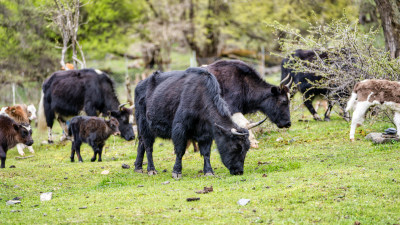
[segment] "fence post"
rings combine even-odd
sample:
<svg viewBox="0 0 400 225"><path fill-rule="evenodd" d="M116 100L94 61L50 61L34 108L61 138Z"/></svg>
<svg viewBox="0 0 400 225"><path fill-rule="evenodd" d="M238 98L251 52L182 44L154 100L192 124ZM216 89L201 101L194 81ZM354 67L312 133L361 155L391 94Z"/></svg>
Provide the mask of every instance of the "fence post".
<svg viewBox="0 0 400 225"><path fill-rule="evenodd" d="M13 105L15 105L15 83L12 83L12 90L13 96L12 94L13 100Z"/></svg>

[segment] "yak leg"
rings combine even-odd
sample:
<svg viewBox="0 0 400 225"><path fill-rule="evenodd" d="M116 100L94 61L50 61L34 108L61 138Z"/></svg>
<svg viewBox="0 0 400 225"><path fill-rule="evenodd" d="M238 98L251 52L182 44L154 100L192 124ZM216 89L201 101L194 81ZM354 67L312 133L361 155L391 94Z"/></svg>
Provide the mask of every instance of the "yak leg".
<svg viewBox="0 0 400 225"><path fill-rule="evenodd" d="M98 148L98 153L97 151L98 155L98 162L102 162L102 151L104 144L103 145L99 145Z"/></svg>
<svg viewBox="0 0 400 225"><path fill-rule="evenodd" d="M139 173L143 173L143 169L142 168L144 155L145 151L144 144L139 137L139 140L137 152L137 157L135 161L135 169L134 171Z"/></svg>
<svg viewBox="0 0 400 225"><path fill-rule="evenodd" d="M58 117L57 119L63 131L62 135L60 139L60 141L63 141L67 139L68 129L68 128L65 121Z"/></svg>
<svg viewBox="0 0 400 225"><path fill-rule="evenodd" d="M83 162L80 152L80 148L82 143L80 140L75 140L74 143L74 147L76 154L78 158L79 163L80 162Z"/></svg>
<svg viewBox="0 0 400 225"><path fill-rule="evenodd" d="M242 113L237 113L233 114L231 118L232 118L233 122L234 122L239 126L247 129L247 127L250 123L244 116ZM258 145L259 142L256 139L252 131L250 129L249 132L249 137L250 145L252 148L256 148L260 147Z"/></svg>
<svg viewBox="0 0 400 225"><path fill-rule="evenodd" d="M304 100L304 104L312 115L313 115L313 118L318 121L321 121L321 119L315 110L312 104L312 102L313 96L306 93L305 93L303 98Z"/></svg>
<svg viewBox="0 0 400 225"><path fill-rule="evenodd" d="M36 153L35 152L32 146L28 146L28 150L32 153Z"/></svg>
<svg viewBox="0 0 400 225"><path fill-rule="evenodd" d="M205 141L199 142L199 144L200 152L204 159L204 166L203 170L205 175L207 176L214 175L214 174L213 170L211 166L210 159L211 150L212 140L207 140L209 141Z"/></svg>
<svg viewBox="0 0 400 225"><path fill-rule="evenodd" d="M54 143L52 133L52 128L50 127L48 127L48 143L50 144Z"/></svg>
<svg viewBox="0 0 400 225"><path fill-rule="evenodd" d="M349 111L348 113L345 109L346 109L346 102L339 101L339 104L343 112L343 116L342 114L344 120L348 122L349 122L351 118L350 117Z"/></svg>
<svg viewBox="0 0 400 225"><path fill-rule="evenodd" d="M397 131L397 135L400 135L400 112L396 111L395 110L394 117L394 121L396 125Z"/></svg>
<svg viewBox="0 0 400 225"><path fill-rule="evenodd" d="M186 145L188 140L186 136L186 130L182 122L178 122L174 121L173 123L172 134L172 140L174 144L174 148L176 156L176 160L173 168L172 177L176 179L180 179L182 176L182 158L185 153L186 149ZM184 118L185 117L180 117L180 118ZM179 118L179 114L178 117Z"/></svg>
<svg viewBox="0 0 400 225"><path fill-rule="evenodd" d="M71 162L74 162L75 148L75 142L72 142L71 149L71 157L70 155Z"/></svg>
<svg viewBox="0 0 400 225"><path fill-rule="evenodd" d="M330 121L330 116L333 106L333 105L332 101L329 100L328 102L328 106L324 116L324 121Z"/></svg>
<svg viewBox="0 0 400 225"><path fill-rule="evenodd" d="M5 168L6 153L2 146L0 146L0 155L1 163L0 168Z"/></svg>
<svg viewBox="0 0 400 225"><path fill-rule="evenodd" d="M151 138L147 138L144 143L145 150L148 162L147 165L147 169L148 175L156 175L157 173L157 172L154 165L153 158L153 154L152 156L153 150L153 146L155 139L154 137L149 137Z"/></svg>
<svg viewBox="0 0 400 225"><path fill-rule="evenodd" d="M364 120L365 114L369 107L374 105L367 101L363 101L365 102L358 102L356 108L353 113L351 125L350 134L350 140L354 142L354 138L356 127L362 125L362 124Z"/></svg>
<svg viewBox="0 0 400 225"><path fill-rule="evenodd" d="M22 156L26 155L25 154L23 150L25 145L21 143L18 143L16 146L19 154Z"/></svg>

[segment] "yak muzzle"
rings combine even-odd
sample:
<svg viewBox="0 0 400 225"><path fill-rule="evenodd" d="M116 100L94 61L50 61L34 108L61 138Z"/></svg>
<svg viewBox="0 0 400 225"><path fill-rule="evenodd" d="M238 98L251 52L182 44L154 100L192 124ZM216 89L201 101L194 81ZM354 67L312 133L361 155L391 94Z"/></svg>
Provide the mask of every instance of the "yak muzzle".
<svg viewBox="0 0 400 225"><path fill-rule="evenodd" d="M33 145L34 141L32 140L27 140L29 141L25 142L25 145L29 146Z"/></svg>

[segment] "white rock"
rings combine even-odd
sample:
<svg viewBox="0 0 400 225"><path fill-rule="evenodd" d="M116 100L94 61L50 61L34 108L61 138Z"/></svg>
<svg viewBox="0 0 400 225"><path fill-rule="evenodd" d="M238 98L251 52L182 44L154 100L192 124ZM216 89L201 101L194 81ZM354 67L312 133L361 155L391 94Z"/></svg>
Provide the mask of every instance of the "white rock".
<svg viewBox="0 0 400 225"><path fill-rule="evenodd" d="M283 140L283 138L277 138L276 141L279 142Z"/></svg>
<svg viewBox="0 0 400 225"><path fill-rule="evenodd" d="M109 170L105 170L101 172L102 175L106 175L109 174L110 171Z"/></svg>
<svg viewBox="0 0 400 225"><path fill-rule="evenodd" d="M249 203L250 201L250 199L240 199L237 203L242 206L243 206Z"/></svg>
<svg viewBox="0 0 400 225"><path fill-rule="evenodd" d="M18 200L10 200L6 202L6 205L10 205L19 204L22 202Z"/></svg>
<svg viewBox="0 0 400 225"><path fill-rule="evenodd" d="M43 201L48 201L52 199L52 192L48 192L46 193L42 193L40 196L40 200Z"/></svg>

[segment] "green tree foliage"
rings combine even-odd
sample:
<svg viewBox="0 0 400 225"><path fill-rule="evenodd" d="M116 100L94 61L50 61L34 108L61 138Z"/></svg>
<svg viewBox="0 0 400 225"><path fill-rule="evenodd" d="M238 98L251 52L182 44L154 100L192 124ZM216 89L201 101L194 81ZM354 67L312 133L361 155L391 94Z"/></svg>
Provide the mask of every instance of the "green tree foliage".
<svg viewBox="0 0 400 225"><path fill-rule="evenodd" d="M142 15L143 3L141 0L117 0L98 0L94 1L90 1L81 9L82 19L82 24L78 36L88 57L95 58L103 57L107 53L115 53L122 54L126 53L127 46L129 46L133 32L132 26L136 23L140 23L140 19Z"/></svg>
<svg viewBox="0 0 400 225"><path fill-rule="evenodd" d="M54 34L51 30L47 29L48 24L40 10L37 6L37 1L19 0L2 0L0 3L0 53L0 83L9 82L20 82L23 80L40 81L56 68L56 50L52 41Z"/></svg>

